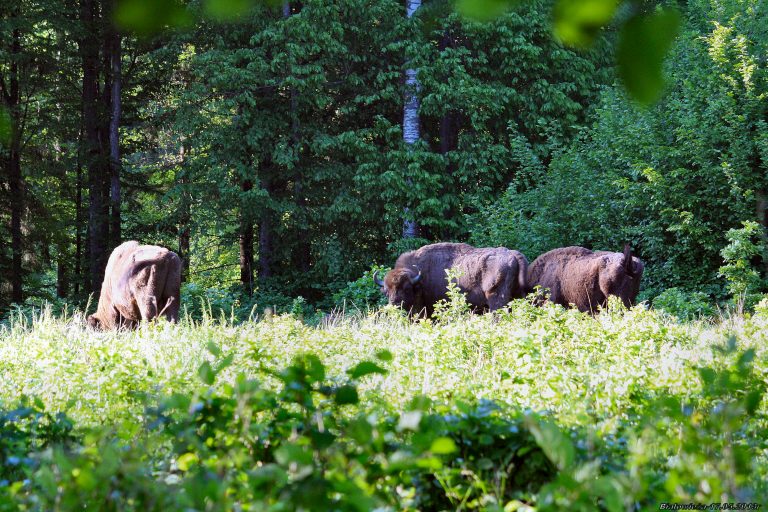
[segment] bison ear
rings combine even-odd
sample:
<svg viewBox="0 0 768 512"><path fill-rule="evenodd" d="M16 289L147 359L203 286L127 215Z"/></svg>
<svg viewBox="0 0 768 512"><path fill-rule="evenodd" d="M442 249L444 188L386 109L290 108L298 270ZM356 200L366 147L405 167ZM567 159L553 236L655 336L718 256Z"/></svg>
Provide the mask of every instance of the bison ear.
<svg viewBox="0 0 768 512"><path fill-rule="evenodd" d="M101 325L101 323L99 319L94 315L89 315L87 318L87 322L88 326L94 329L100 329Z"/></svg>

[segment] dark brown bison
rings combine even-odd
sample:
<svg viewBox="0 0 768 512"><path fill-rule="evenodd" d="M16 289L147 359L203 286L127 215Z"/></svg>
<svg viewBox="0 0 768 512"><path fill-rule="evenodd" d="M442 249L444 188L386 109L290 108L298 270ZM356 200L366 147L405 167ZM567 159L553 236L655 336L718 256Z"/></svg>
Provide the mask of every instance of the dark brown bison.
<svg viewBox="0 0 768 512"><path fill-rule="evenodd" d="M457 269L460 275L456 283L461 291L465 293L469 304L476 310L495 310L505 306L511 299L525 296L527 260L522 253L504 248L477 248L461 243L436 243L402 254L397 260L394 268L381 280L374 274L374 281L388 298L390 304L399 305L410 312L432 314L435 302L447 298L447 280L446 269Z"/></svg>
<svg viewBox="0 0 768 512"><path fill-rule="evenodd" d="M88 317L88 324L94 328L111 329L122 327L136 327L141 320L149 321L163 314L170 321L177 321L180 303L181 260L177 254L163 247L148 245L140 245L135 241L128 241L115 248L108 261L96 313Z"/></svg>
<svg viewBox="0 0 768 512"><path fill-rule="evenodd" d="M581 311L595 312L597 307L605 304L609 295L618 296L628 308L633 304L638 294L640 282L645 264L638 258L632 256L630 244L626 244L623 253L618 253L603 251L594 252L588 249L575 246L555 249L541 255L529 267L527 277L529 292L537 285L550 290L550 301L567 307L572 303Z"/></svg>

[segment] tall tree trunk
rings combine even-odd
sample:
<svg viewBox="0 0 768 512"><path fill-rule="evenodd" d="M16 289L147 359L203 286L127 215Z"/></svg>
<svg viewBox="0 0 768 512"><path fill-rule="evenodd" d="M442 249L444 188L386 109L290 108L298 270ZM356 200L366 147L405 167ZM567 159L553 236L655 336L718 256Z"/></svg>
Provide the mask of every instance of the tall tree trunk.
<svg viewBox="0 0 768 512"><path fill-rule="evenodd" d="M412 68L406 68L405 88L406 92L403 121L403 133L405 144L412 145L420 138L420 130L418 112L419 106L418 89L417 70ZM414 238L418 236L419 232L419 225L416 219L409 219L410 215L410 211L408 205L404 209L404 221L402 234L403 238ZM411 18L415 12L421 5L421 0L406 0L406 9L407 17ZM407 178L407 182L410 183L410 178Z"/></svg>
<svg viewBox="0 0 768 512"><path fill-rule="evenodd" d="M107 219L104 215L103 187L104 183L103 161L99 136L98 101L98 33L94 17L94 0L80 0L80 18L85 30L83 38L80 42L80 48L83 70L82 106L88 181L88 233L89 243L88 252L90 287L92 292L99 292L107 257L107 238L108 232Z"/></svg>
<svg viewBox="0 0 768 512"><path fill-rule="evenodd" d="M18 303L23 302L23 283L22 262L23 246L21 226L21 222L24 206L23 194L24 190L21 169L21 119L20 108L19 69L18 60L21 55L21 34L17 27L12 32L9 89L7 101L12 123L8 162L9 167L8 171L11 213L11 238L12 260L11 271L12 301ZM21 14L18 5L13 12L18 18Z"/></svg>
<svg viewBox="0 0 768 512"><path fill-rule="evenodd" d="M258 275L260 281L268 278L272 276L273 242L272 224L271 219L272 214L268 208L264 208L259 222ZM261 187L270 195L272 191L271 183L268 178L265 176L261 178ZM266 164L261 171L268 171Z"/></svg>
<svg viewBox="0 0 768 512"><path fill-rule="evenodd" d="M308 233L306 227L307 216L306 211L306 199L304 195L303 179L300 162L295 162L293 179L294 185L294 199L298 210L299 224L298 242L292 259L295 268L304 273L309 272L311 252ZM290 143L297 156L297 160L301 158L300 151L298 105L298 94L295 87L291 87L289 95L290 99L290 114L291 124ZM286 1L283 5L283 18L289 18L292 14L291 3ZM292 66L289 72L293 74Z"/></svg>
<svg viewBox="0 0 768 512"><path fill-rule="evenodd" d="M101 38L101 64L98 70L98 74L101 78L100 101L97 111L98 130L100 146L100 160L102 167L101 179L102 183L102 214L104 221L105 238L108 251L118 245L111 235L111 223L110 208L112 163L111 154L111 126L112 104L112 66L111 9L111 0L96 0L96 22Z"/></svg>
<svg viewBox="0 0 768 512"><path fill-rule="evenodd" d="M82 203L82 190L83 186L82 173L82 167L80 154L80 150L78 149L76 176L75 219L75 245L74 294L77 295L80 293L80 285L83 280L82 264L83 256L82 229L83 222ZM80 140L83 140L81 134Z"/></svg>
<svg viewBox="0 0 768 512"><path fill-rule="evenodd" d="M190 236L191 230L190 226L191 220L191 198L188 188L189 184L189 180L184 171L184 165L186 153L185 147L182 143L179 153L180 161L179 165L182 170L179 185L181 189L180 199L179 228L179 255L182 260L182 280L186 281L189 279L190 259L191 252L190 247Z"/></svg>
<svg viewBox="0 0 768 512"><path fill-rule="evenodd" d="M66 248L63 244L59 244L57 259L57 298L66 298L69 291L69 271L67 259Z"/></svg>
<svg viewBox="0 0 768 512"><path fill-rule="evenodd" d="M121 225L121 185L120 180L121 162L119 142L119 129L121 117L121 37L113 27L109 32L111 45L111 69L112 73L111 94L111 113L109 129L110 163L110 203L111 207L110 226L110 231L112 246L117 246L122 242Z"/></svg>
<svg viewBox="0 0 768 512"><path fill-rule="evenodd" d="M765 189L759 189L756 193L756 213L758 220L762 227L762 237L765 251L768 252L768 196ZM768 276L768 253L762 255L765 274Z"/></svg>
<svg viewBox="0 0 768 512"><path fill-rule="evenodd" d="M242 205L240 213L240 234L239 238L240 252L240 279L243 286L250 297L253 293L253 264L254 260L253 245L254 231L253 226L253 222L244 205ZM245 194L252 189L253 185L251 181L246 179L242 181L242 190Z"/></svg>

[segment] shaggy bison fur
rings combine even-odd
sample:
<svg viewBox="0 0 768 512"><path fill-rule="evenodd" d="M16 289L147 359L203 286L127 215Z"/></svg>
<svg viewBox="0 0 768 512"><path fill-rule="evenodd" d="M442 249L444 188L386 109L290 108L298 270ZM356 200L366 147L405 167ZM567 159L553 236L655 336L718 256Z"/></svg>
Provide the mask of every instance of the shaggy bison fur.
<svg viewBox="0 0 768 512"><path fill-rule="evenodd" d="M543 254L534 260L528 269L527 280L530 291L537 285L550 290L550 301L568 307L571 303L581 311L595 312L598 306L605 305L608 295L618 296L628 308L633 304L638 294L640 282L645 264L638 258L632 256L629 244L627 244L623 253L601 251L595 252L582 247L568 247L555 249Z"/></svg>
<svg viewBox="0 0 768 512"><path fill-rule="evenodd" d="M123 327L133 328L143 320L149 321L163 314L170 321L177 321L180 303L181 260L177 254L163 247L148 245L140 245L135 241L128 241L115 248L110 257L107 264L96 313L88 317L88 323L92 328L113 329Z"/></svg>
<svg viewBox="0 0 768 512"><path fill-rule="evenodd" d="M504 248L477 248L461 243L438 243L424 246L414 251L404 253L397 260L394 269L387 273L383 281L374 276L374 280L388 298L390 304L399 305L412 313L424 313L429 317L433 312L435 302L447 298L447 269L456 269L460 275L455 283L466 296L468 302L476 311L493 310L501 308L514 298L525 297L528 261L522 253Z"/></svg>

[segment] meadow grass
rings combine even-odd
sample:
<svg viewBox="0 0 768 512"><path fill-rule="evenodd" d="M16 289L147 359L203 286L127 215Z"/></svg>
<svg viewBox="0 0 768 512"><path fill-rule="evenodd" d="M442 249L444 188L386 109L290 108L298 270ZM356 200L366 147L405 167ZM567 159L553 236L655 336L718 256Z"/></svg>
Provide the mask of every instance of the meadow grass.
<svg viewBox="0 0 768 512"><path fill-rule="evenodd" d="M310 326L288 314L236 324L224 319L184 320L175 325L163 322L144 325L136 331L96 332L85 328L81 312L56 318L46 309L30 318L13 319L0 330L0 400L10 404L24 395L39 397L49 410L63 411L82 424L101 424L141 414L148 397L188 392L199 386L198 369L203 362L215 359L208 347L214 345L225 355L233 355L233 363L218 377L220 382L232 381L239 372L265 379L260 368L285 368L298 354L317 354L331 376L345 377L345 370L385 349L394 355L386 375L369 377L361 386L363 400L371 404L386 403L397 410L418 394L443 402L453 399L489 399L536 411L549 411L564 425L594 424L600 432L611 432L613 424L650 397L668 395L692 398L702 388L697 367L724 364L716 349L734 336L740 349L755 349L755 370L765 378L768 373L768 314L729 316L686 323L640 306L627 312L618 306L593 316L554 306L538 308L520 300L501 313L480 316L464 315L441 321L412 322L395 309L386 308L374 312L338 318L326 326Z"/></svg>
<svg viewBox="0 0 768 512"><path fill-rule="evenodd" d="M271 315L239 323L227 317L144 324L136 331L98 332L86 328L82 312L54 315L50 308L14 317L0 325L0 429L0 458L12 463L0 473L0 499L35 510L107 506L111 510L240 510L244 506L277 506L287 500L301 511L308 492L321 485L322 510L337 510L344 503L360 510L389 503L383 510L634 510L666 500L738 500L764 503L768 498L767 401L763 395L768 382L768 300L760 304L753 315L730 315L685 322L642 305L626 311L617 301L595 316L553 305L537 307L522 299L491 315L470 315L459 294L431 320L414 321L393 307L337 316L313 326L292 315ZM375 361L383 370L357 378L360 361ZM384 468L407 464L393 474Z"/></svg>

